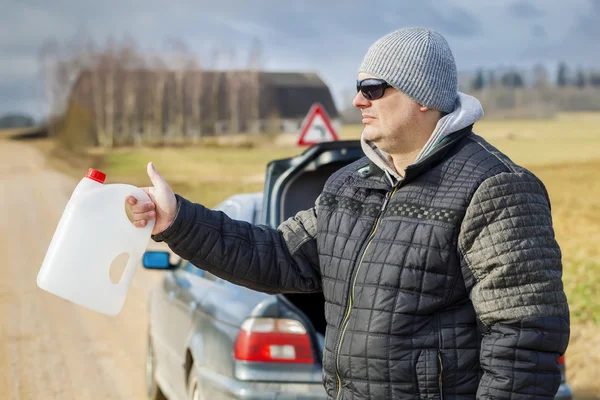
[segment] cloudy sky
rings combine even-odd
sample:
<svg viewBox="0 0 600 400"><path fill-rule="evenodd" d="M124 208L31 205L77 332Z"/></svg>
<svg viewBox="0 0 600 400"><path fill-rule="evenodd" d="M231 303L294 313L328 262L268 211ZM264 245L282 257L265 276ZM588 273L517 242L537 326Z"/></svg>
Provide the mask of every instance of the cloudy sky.
<svg viewBox="0 0 600 400"><path fill-rule="evenodd" d="M437 30L446 37L452 48L460 71L469 71L478 67L527 66L542 62L550 66L563 59L574 65L600 67L600 0L510 0L493 2L477 0L421 0L417 2L400 0L314 0L292 1L270 0L102 0L3 0L0 15L0 115L8 112L23 111L40 118L45 112L44 90L40 80L38 56L40 45L51 37L62 43L81 35L88 35L101 44L110 36L120 39L127 35L148 51L165 51L168 38L178 38L210 66L211 49L220 46L248 49L254 37L262 42L265 68L271 70L304 70L317 71L333 90L338 106L346 106L343 93L352 87L360 61L371 43L384 34L405 26L424 26Z"/></svg>

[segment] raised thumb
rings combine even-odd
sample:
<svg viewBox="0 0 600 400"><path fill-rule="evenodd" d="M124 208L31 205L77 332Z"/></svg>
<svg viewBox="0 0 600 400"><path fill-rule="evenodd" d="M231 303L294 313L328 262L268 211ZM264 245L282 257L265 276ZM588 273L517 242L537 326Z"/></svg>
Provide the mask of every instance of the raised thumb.
<svg viewBox="0 0 600 400"><path fill-rule="evenodd" d="M152 162L149 162L147 166L147 172L150 179L154 187L161 189L168 185L164 179L157 170Z"/></svg>

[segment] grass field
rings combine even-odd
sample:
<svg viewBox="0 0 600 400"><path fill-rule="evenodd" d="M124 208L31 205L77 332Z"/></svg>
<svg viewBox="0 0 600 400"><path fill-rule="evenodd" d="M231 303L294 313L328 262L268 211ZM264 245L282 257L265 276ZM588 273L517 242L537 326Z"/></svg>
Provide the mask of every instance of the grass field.
<svg viewBox="0 0 600 400"><path fill-rule="evenodd" d="M484 120L477 123L474 130L516 161L533 171L547 186L551 199L556 236L563 252L565 289L568 295L573 321L600 324L600 302L596 297L600 283L600 182L598 175L600 165L600 113L561 114L555 120L512 120L504 121ZM265 168L269 160L293 156L304 150L293 145L293 138L277 142L264 142L252 148L222 146L152 149L119 149L107 154L96 151L86 158L78 158L56 151L52 160L53 166L78 178L92 165L101 169L108 174L107 183L122 182L144 187L150 184L145 167L148 161L153 161L177 193L211 207L231 194L262 190ZM343 139L359 139L362 126L345 126L340 134ZM37 145L46 152L51 152L52 143L41 141Z"/></svg>

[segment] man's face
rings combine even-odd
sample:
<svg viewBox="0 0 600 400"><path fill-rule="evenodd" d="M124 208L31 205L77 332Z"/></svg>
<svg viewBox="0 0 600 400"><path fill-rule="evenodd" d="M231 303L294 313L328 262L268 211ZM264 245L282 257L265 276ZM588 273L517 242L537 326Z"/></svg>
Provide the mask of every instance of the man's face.
<svg viewBox="0 0 600 400"><path fill-rule="evenodd" d="M381 98L373 100L367 100L359 90L353 101L353 105L361 110L363 117L364 130L363 134L365 139L373 142L382 150L391 154L396 154L403 151L403 144L410 140L411 133L422 119L421 106L416 102L396 89L388 87ZM375 78L374 76L364 73L359 73L358 79Z"/></svg>

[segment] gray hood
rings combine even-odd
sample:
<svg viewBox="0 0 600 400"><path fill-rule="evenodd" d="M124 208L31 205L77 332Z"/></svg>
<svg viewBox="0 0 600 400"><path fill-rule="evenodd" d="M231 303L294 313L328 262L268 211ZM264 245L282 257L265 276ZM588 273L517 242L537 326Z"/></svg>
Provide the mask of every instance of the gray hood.
<svg viewBox="0 0 600 400"><path fill-rule="evenodd" d="M459 91L454 110L439 120L432 134L421 151L418 155L415 163L425 158L442 139L448 135L471 125L480 119L483 115L483 110L481 104L478 99L460 92ZM365 139L361 135L361 145L364 153L369 159L385 172L388 177L393 177L397 181L402 179L395 169L389 155L380 149L373 143Z"/></svg>

